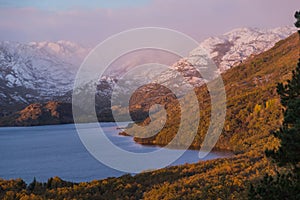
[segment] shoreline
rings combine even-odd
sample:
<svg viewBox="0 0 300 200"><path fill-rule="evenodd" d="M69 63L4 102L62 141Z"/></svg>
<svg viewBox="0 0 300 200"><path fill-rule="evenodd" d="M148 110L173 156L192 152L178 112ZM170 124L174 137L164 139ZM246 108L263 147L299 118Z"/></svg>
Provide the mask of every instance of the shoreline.
<svg viewBox="0 0 300 200"><path fill-rule="evenodd" d="M88 180L82 181L78 181L65 178L62 178L58 176L52 176L48 177L48 180L52 178L53 178L57 177L66 182L71 182L75 184L86 183L90 183L94 181L102 181L108 179L118 179L124 176L130 175L130 176L134 177L137 175L145 174L146 173L150 173L154 171L167 170L173 168L182 167L188 165L194 165L203 163L207 162L212 161L212 162L225 159L229 159L234 157L237 155L233 155L233 156L220 157L206 160L199 160L195 162L172 165L169 165L165 167L161 168L144 170L137 173L126 173L116 176L109 176L102 178L96 178ZM33 176L31 181L27 181L23 178L19 177L10 178L6 178L0 177L0 180L8 181L20 179L23 180L26 184L30 184L32 181L32 180L36 179L36 181L43 183L48 181L46 181L40 180L34 176Z"/></svg>
<svg viewBox="0 0 300 200"><path fill-rule="evenodd" d="M19 144L25 139L29 137L35 141L44 141L46 138L48 142L55 141L59 138L60 139L64 139L57 143L57 147L63 146L60 144L66 144L65 139L71 137L71 135L76 134L76 131L74 125L71 125L60 127L60 124L55 126L50 126L43 128L46 126L22 127L12 127L8 128L0 129L0 132L5 133L4 137L9 137L13 141L10 146L14 146L15 143ZM6 156L13 148L8 148L2 155L3 159L8 161L6 165L2 165L3 169L1 176L4 179L15 179L20 177L27 182L31 182L34 176L41 181L47 181L47 179L51 177L56 176L60 177L65 180L70 180L76 182L85 182L95 180L100 180L105 179L109 177L119 177L127 173L119 172L115 173L115 172L107 174L100 173L95 176L90 176L90 173L83 173L82 176L76 177L72 177L68 175L65 176L63 172L61 173L56 170L52 170L44 169L36 171L31 171L34 172L23 177L22 173L8 173L4 172L7 171L5 167L13 166L12 170L13 169L18 169L18 167L11 164L9 160L14 159ZM181 166L187 163L190 164L194 164L200 162L204 162L210 160L229 158L235 156L232 152L226 151L217 151L215 148L207 157L201 158L198 157L199 153L196 149L189 148L184 151L184 149L177 147L179 148L173 148L173 150L182 150L183 154L179 159L175 160L169 165L162 168L162 169L175 166ZM103 123L103 127L112 127L108 129L113 131L111 133L112 138L120 138L118 137L114 137L118 135L115 124L110 122L111 123ZM129 146L133 145L138 147L136 149L143 148L148 149L146 152L150 149L145 144L140 147L136 145L140 145L134 141L130 138L121 139L125 141L130 141ZM53 138L50 133L56 133L56 131L60 129L62 129L65 131L72 131L73 134L63 134L59 133L55 134ZM32 149L32 146L25 142L24 147L22 152L26 152ZM81 148L82 144L81 145L80 141L69 143L75 147L77 146ZM44 137L42 130L50 131ZM79 160L70 155L64 154L72 157L68 160ZM44 146L43 143L38 142L36 146ZM156 151L158 148L150 148L151 151ZM45 150L52 156L52 151L49 152L46 148ZM35 132L41 132L35 137ZM88 158L83 163L89 163ZM92 158L91 164L96 164ZM37 154L37 161L32 162L36 162L40 160ZM150 169L151 171L155 170L159 170L160 168L155 169ZM159 145L151 145L151 147L156 147ZM89 153L87 152L80 155L86 155ZM99 165L103 165L97 161L101 170L102 169ZM144 171L140 171L138 174L142 173ZM128 147L124 146L125 150ZM62 155L61 158L66 157ZM71 167L76 169L78 167ZM136 151L140 153L140 150ZM19 154L23 156L23 153ZM26 165L24 169L26 171ZM76 144L75 146L72 144Z"/></svg>

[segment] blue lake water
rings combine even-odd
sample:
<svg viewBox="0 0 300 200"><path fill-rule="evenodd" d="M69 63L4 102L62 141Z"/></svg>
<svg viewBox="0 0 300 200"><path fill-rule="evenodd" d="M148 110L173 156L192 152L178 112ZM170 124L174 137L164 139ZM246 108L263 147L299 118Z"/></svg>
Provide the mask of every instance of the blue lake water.
<svg viewBox="0 0 300 200"><path fill-rule="evenodd" d="M27 182L31 182L35 176L38 181L47 181L49 177L58 176L65 180L77 182L88 181L110 177L122 176L125 172L118 171L110 168L96 160L85 148L78 136L74 123L67 125L40 126L36 127L6 127L0 128L0 178L8 179L15 178L22 178ZM129 151L143 153L159 149L161 147L147 146L143 146L134 142L131 137L119 136L116 127L114 123L100 123L103 129L110 140L119 147ZM188 163L194 163L199 161L199 151L193 150L187 150L182 156L170 165L176 165ZM230 156L230 153L224 152L211 152L202 160L206 160ZM173 150L176 151L184 151L182 150Z"/></svg>

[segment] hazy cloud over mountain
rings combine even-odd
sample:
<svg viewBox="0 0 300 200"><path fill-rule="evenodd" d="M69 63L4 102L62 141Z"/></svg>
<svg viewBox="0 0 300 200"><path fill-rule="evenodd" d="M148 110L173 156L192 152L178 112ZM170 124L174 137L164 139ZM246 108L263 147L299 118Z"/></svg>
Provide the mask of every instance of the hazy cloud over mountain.
<svg viewBox="0 0 300 200"><path fill-rule="evenodd" d="M299 8L299 2L296 0L289 0L285 1L277 0L267 0L263 1L259 0L206 0L202 1L196 0L161 0L123 1L119 0L115 1L84 1L80 0L72 1L68 0L54 1L47 0L43 1L32 0L26 1L16 1L0 0L0 36L1 40L10 40L23 42L34 41L44 41L70 40L87 45L93 45L103 40L111 35L127 29L146 26L157 26L175 29L188 34L198 40L202 40L212 35L217 35L238 27L250 27L269 28L288 25L292 25L293 20L293 13Z"/></svg>

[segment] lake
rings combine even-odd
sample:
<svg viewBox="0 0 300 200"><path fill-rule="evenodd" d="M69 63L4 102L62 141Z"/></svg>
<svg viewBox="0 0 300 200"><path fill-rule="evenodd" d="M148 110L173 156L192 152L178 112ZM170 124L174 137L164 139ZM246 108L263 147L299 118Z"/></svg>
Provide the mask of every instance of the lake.
<svg viewBox="0 0 300 200"><path fill-rule="evenodd" d="M79 182L120 176L127 173L112 169L101 163L91 156L82 143L78 135L74 124L66 125L39 126L35 127L4 127L0 128L0 178L8 179L15 178L21 178L28 183L32 181L35 176L38 181L47 181L49 177L57 176L68 181ZM152 146L143 146L134 142L132 138L118 135L119 131L114 123L100 123L110 141L119 147L125 150L135 152L142 153L154 151L161 147ZM180 158L170 165L176 165L188 163L194 163L199 161L199 151L193 150L187 150ZM231 156L229 152L210 152L203 160L213 159ZM176 151L184 151L182 150L173 150Z"/></svg>

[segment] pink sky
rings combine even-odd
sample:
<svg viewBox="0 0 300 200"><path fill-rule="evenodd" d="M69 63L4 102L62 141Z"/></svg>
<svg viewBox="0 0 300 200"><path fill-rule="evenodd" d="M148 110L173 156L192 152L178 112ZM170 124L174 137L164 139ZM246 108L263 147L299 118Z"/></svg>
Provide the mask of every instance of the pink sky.
<svg viewBox="0 0 300 200"><path fill-rule="evenodd" d="M149 3L133 7L109 8L103 8L99 7L91 8L80 8L51 11L37 8L33 6L17 8L0 6L0 40L8 40L24 42L35 41L46 41L68 40L80 43L86 45L95 45L113 34L132 28L151 26L155 26L169 28L177 30L187 34L199 41L211 36L221 34L234 28L245 27L271 28L280 26L293 25L294 20L293 16L294 12L300 8L299 0L192 0L153 0Z"/></svg>

